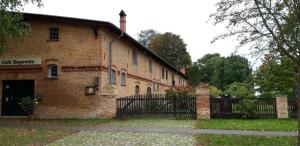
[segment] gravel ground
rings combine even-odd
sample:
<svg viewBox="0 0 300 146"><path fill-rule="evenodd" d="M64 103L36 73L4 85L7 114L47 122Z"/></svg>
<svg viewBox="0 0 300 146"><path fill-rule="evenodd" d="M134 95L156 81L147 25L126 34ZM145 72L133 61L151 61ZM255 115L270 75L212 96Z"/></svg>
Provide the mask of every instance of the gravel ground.
<svg viewBox="0 0 300 146"><path fill-rule="evenodd" d="M108 126L125 127L145 127L150 128L154 127L161 128L194 128L194 126L196 122L196 120L181 120L163 119L132 119L128 120L115 120L109 123L107 123Z"/></svg>
<svg viewBox="0 0 300 146"><path fill-rule="evenodd" d="M49 145L52 146L74 146L72 145L81 146L92 146L96 145L103 146L190 146L194 145L194 143L193 136L189 135L179 135L169 134L147 133L140 133L108 132L98 132L94 131L92 132L82 131L77 134L73 135L57 141L52 144Z"/></svg>

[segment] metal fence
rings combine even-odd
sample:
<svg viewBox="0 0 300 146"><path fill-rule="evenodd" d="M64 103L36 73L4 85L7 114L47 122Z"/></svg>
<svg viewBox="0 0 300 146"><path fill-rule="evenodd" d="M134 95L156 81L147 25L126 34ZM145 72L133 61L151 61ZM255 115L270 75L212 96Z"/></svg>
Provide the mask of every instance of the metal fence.
<svg viewBox="0 0 300 146"><path fill-rule="evenodd" d="M196 117L196 98L194 97L168 97L164 95L135 95L133 96L121 97L117 99L117 117L120 118L190 118L195 119Z"/></svg>
<svg viewBox="0 0 300 146"><path fill-rule="evenodd" d="M210 105L211 117L214 118L240 118L245 117L262 118L275 118L277 117L276 108L276 99L274 98L210 98Z"/></svg>
<svg viewBox="0 0 300 146"><path fill-rule="evenodd" d="M296 114L298 114L297 110L298 112L298 107L297 100L298 102L297 98L288 98L288 112L289 118L295 118L295 119L299 116Z"/></svg>

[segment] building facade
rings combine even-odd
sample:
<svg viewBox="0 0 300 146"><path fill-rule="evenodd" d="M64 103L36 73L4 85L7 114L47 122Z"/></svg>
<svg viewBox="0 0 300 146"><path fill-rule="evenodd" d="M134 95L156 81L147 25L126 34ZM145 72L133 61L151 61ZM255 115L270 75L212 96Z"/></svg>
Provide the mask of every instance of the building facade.
<svg viewBox="0 0 300 146"><path fill-rule="evenodd" d="M126 28L126 13L120 12L120 28L108 22L35 14L24 14L24 21L27 21L31 27L31 32L24 39L17 42L9 42L7 45L7 50L0 54L0 76L1 116L15 116L26 115L18 105L20 98L26 96L38 96L42 99L40 103L35 109L35 116L42 118L81 118L106 117L105 108L110 105L107 101L102 99L101 91L106 86L111 84L115 89L118 97L138 94L163 94L165 90L174 86L184 86L187 84L185 75L153 52L140 44L125 32Z"/></svg>

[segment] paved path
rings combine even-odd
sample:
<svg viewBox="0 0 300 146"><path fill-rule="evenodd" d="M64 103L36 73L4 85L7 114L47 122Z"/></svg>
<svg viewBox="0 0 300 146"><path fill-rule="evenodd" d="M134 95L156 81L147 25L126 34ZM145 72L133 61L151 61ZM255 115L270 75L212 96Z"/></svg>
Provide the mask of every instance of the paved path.
<svg viewBox="0 0 300 146"><path fill-rule="evenodd" d="M122 132L143 133L155 133L176 134L187 134L191 135L198 134L225 134L244 135L248 135L269 136L297 136L298 134L297 132L277 131L263 131L241 130L223 130L203 129L181 128L166 128L150 127L152 128L146 127L135 127L113 126L96 126L78 126L56 125L44 125L20 124L16 124L12 125L8 124L0 124L0 127L5 128L30 128L45 129L64 130L85 131L91 131L112 132Z"/></svg>

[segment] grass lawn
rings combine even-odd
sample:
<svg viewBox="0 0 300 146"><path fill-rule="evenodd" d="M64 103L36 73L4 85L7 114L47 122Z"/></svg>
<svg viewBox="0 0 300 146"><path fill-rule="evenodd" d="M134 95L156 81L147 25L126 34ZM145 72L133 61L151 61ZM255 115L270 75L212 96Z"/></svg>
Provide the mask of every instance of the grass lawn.
<svg viewBox="0 0 300 146"><path fill-rule="evenodd" d="M199 145L221 146L241 146L239 145L246 146L254 146L252 145L261 146L270 146L274 145L279 146L292 146L297 145L297 137L273 137L255 136L251 136L231 135L222 135L205 134L201 135L198 135L196 138Z"/></svg>
<svg viewBox="0 0 300 146"><path fill-rule="evenodd" d="M269 131L297 131L298 127L297 120L293 119L250 119L252 120L246 119L212 119L208 120L198 120L196 124L196 128L207 129L222 129L241 130L250 130Z"/></svg>
<svg viewBox="0 0 300 146"><path fill-rule="evenodd" d="M52 125L50 124L57 125L94 125L108 123L114 120L110 119L102 119L98 118L92 119L33 119L25 118L23 119L0 119L0 125L1 123L18 124L26 124L24 123L29 124L47 124Z"/></svg>
<svg viewBox="0 0 300 146"><path fill-rule="evenodd" d="M56 130L48 130L42 129L44 130L36 129L35 129L15 128L0 128L0 145L6 145L4 146L13 145L43 145L51 143L66 136L73 134L75 132L70 131Z"/></svg>

